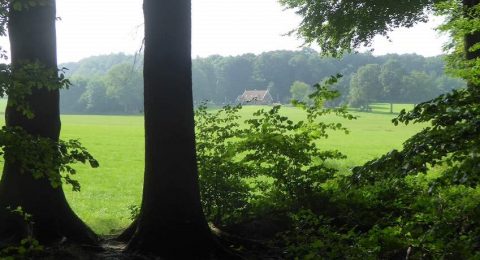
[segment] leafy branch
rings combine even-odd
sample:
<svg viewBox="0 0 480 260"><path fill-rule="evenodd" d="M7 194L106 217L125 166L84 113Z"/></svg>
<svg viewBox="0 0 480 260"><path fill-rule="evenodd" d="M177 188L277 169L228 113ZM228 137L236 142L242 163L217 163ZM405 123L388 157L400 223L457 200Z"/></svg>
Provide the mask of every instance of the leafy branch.
<svg viewBox="0 0 480 260"><path fill-rule="evenodd" d="M7 127L3 126L0 131L0 144L1 150L0 155L5 155L5 160L19 165L22 173L30 173L35 179L46 178L50 181L51 185L56 188L62 185L62 179L67 184L71 184L74 191L80 191L80 184L70 176L77 174L72 164L78 163L89 164L92 168L96 168L100 165L87 150L82 146L78 140L72 140L56 142L49 138L32 136L19 127Z"/></svg>

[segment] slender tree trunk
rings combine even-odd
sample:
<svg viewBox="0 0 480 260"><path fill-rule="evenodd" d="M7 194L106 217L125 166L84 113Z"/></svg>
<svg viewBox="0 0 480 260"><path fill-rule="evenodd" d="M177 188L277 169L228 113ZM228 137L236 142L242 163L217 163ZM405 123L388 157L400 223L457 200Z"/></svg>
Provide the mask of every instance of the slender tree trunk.
<svg viewBox="0 0 480 260"><path fill-rule="evenodd" d="M393 114L393 103L390 103L390 114Z"/></svg>
<svg viewBox="0 0 480 260"><path fill-rule="evenodd" d="M206 259L213 256L216 244L203 213L200 201L195 149L191 64L191 0L144 0L145 30L144 77L145 145L145 173L142 206L136 230L128 246L127 251L135 253L158 256L168 259Z"/></svg>
<svg viewBox="0 0 480 260"><path fill-rule="evenodd" d="M0 245L16 241L24 236L26 231L21 220L9 213L5 208L9 206L15 208L20 205L26 212L33 215L33 236L42 243L50 243L66 239L76 242L92 244L97 242L97 237L74 213L68 205L62 188L53 188L46 178L35 180L29 172L21 173L19 166L15 161L6 160L0 186ZM33 7L20 11L10 10L8 27L11 46L11 60L14 74L25 63L39 62L56 74L57 70L55 19L56 21L55 0L49 0L47 5ZM31 135L45 137L58 141L61 126L59 112L59 90L34 89L31 95L27 98L27 102L35 115L33 119L28 119L12 105L10 98L6 113L6 125L13 127L20 126Z"/></svg>

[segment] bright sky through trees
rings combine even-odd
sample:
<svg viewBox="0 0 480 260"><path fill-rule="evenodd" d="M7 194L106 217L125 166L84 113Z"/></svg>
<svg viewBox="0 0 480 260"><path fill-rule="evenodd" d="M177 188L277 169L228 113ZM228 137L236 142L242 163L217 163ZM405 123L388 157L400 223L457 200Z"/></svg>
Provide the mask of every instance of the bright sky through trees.
<svg viewBox="0 0 480 260"><path fill-rule="evenodd" d="M296 27L300 20L291 10L284 11L276 0L193 0L193 32L192 55L202 57L214 54L227 55L236 55L250 52L259 53L266 51L282 49L297 49L303 42L293 37L281 36ZM120 52L133 53L140 48L143 36L142 0L59 0L57 4L57 14L61 19L57 24L59 62L75 61L88 56ZM435 23L418 25L415 29L404 29L398 30L392 34L392 44L382 37L376 41L374 54L399 53L417 53L427 56L440 55L443 41L432 29ZM5 43L6 38L0 42Z"/></svg>

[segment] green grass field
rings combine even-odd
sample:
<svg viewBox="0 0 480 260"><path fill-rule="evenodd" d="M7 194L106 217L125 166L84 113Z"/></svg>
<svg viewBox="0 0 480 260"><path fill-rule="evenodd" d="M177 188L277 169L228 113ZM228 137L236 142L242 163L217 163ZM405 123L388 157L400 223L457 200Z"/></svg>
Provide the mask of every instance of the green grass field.
<svg viewBox="0 0 480 260"><path fill-rule="evenodd" d="M62 139L79 139L100 162L100 168L92 169L79 164L77 178L82 186L81 192L71 192L69 187L65 187L68 199L75 211L97 232L103 234L109 234L126 227L130 222L130 215L129 206L140 203L143 175L143 158L144 154L143 131L143 116L101 116L63 115L62 120ZM326 121L340 121L352 131L348 136L341 133L332 133L329 139L321 142L322 146L339 150L347 155L349 159L339 162L335 162L343 171L367 161L394 148L399 148L404 140L422 128L422 126L415 125L395 127L390 121L395 115L388 114L389 108L386 104L375 105L373 113L351 112L360 117L355 121L339 120L332 116L326 117ZM302 118L302 113L296 108L286 107L281 110L291 118L297 120ZM247 106L242 111L245 118L260 107ZM409 106L398 106L402 108Z"/></svg>

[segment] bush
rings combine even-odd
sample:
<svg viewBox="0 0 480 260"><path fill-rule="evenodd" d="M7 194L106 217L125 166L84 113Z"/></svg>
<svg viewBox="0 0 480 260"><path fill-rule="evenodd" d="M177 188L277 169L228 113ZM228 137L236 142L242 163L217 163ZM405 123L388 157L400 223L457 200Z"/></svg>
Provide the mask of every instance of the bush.
<svg viewBox="0 0 480 260"><path fill-rule="evenodd" d="M241 138L243 132L240 128L239 123L239 111L241 107L235 107L227 106L223 108L212 112L208 111L206 105L202 105L195 111L196 127L196 142L197 156L199 171L199 177L203 207L208 220L218 225L236 220L245 213L248 202L250 198L250 188L247 182L247 177L253 177L253 171L249 171L247 167L238 156L238 144L236 139Z"/></svg>
<svg viewBox="0 0 480 260"><path fill-rule="evenodd" d="M437 175L429 173L433 164L442 167L457 165L447 169L467 169L459 156L465 153L441 153L428 166L431 153L422 150L417 154L413 148L423 145L414 138L406 143L407 151L393 152L354 170L352 174L336 175L337 170L329 166L328 161L345 158L340 152L321 148L317 141L328 136L328 131L337 130L348 132L342 125L333 123L325 124L320 117L331 112L349 119L354 119L342 109L327 109L321 106L324 100L335 96L335 92L328 91L325 85L317 85L312 97L316 101L310 104L295 102L296 106L306 111L306 120L295 122L282 115L281 108L277 106L257 111L240 127L239 107L228 107L210 112L203 106L197 112L197 143L202 199L208 218L216 224L232 224L248 217L261 218L262 214L289 215L291 226L286 225L273 243L283 248L288 259L420 259L480 259L480 189L476 185L475 175L470 173L468 182L459 182L451 179L449 173ZM445 165L439 163L447 157Z"/></svg>
<svg viewBox="0 0 480 260"><path fill-rule="evenodd" d="M338 130L348 132L340 123L324 123L319 119L323 116L331 113L350 119L355 118L347 113L345 108L323 108L324 101L338 96L337 92L328 90L328 86L335 83L338 78L334 77L321 85L316 85L315 90L309 97L313 100L309 103L297 102L293 103L299 108L305 111L306 119L296 122L281 114L281 106L275 106L267 111L260 109L247 119L244 126L240 126L240 106L233 107L229 106L210 112L205 105L200 106L196 112L196 125L197 155L200 177L200 185L203 205L208 219L216 224L220 224L253 215L259 212L266 212L265 207L276 209L311 207L316 193L320 192L322 184L332 177L337 170L327 164L327 161L346 158L338 151L321 149L318 144L319 139L328 138L328 132Z"/></svg>

